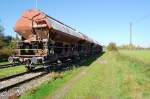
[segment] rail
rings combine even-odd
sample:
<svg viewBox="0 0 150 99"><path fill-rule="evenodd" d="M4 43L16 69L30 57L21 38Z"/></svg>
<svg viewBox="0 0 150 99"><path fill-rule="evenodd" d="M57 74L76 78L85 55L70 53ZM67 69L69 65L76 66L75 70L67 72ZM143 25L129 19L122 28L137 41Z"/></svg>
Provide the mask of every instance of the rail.
<svg viewBox="0 0 150 99"><path fill-rule="evenodd" d="M18 66L22 66L18 63L12 63L14 64L11 63L9 64L4 64L0 65L0 69L12 67Z"/></svg>
<svg viewBox="0 0 150 99"><path fill-rule="evenodd" d="M42 73L37 75L26 79L15 83L4 87L0 88L0 92L7 91L13 88L25 83L37 78L43 76L47 74L48 73L44 72ZM13 78L12 77L12 79L13 79Z"/></svg>

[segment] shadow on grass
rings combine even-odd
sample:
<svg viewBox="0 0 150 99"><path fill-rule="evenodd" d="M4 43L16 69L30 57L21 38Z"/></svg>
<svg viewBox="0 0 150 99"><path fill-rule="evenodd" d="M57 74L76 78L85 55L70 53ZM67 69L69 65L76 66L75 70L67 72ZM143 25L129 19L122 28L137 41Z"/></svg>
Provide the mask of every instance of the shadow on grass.
<svg viewBox="0 0 150 99"><path fill-rule="evenodd" d="M102 56L105 52L102 52L94 56L87 58L83 64L80 65L83 66L90 66L92 64L90 63L94 63L92 62L98 59L98 58Z"/></svg>
<svg viewBox="0 0 150 99"><path fill-rule="evenodd" d="M98 55L93 55L89 57L85 57L79 60L71 61L68 62L61 65L56 65L58 66L53 67L52 71L57 72L61 72L71 70L75 67L75 68L79 68L85 66L89 66L97 59L102 56L105 52L101 52L101 53L96 54Z"/></svg>

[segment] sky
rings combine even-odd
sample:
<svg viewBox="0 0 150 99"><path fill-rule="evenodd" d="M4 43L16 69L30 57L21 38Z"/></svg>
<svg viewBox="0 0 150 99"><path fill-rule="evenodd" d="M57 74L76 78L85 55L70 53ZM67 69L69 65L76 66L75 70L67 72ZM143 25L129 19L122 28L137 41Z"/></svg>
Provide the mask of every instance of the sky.
<svg viewBox="0 0 150 99"><path fill-rule="evenodd" d="M50 16L51 16L60 21L74 28L101 43L102 45L106 45L111 42L115 42L117 45L128 44L129 44L129 23L132 22L133 24L133 44L139 45L145 47L146 47L150 46L150 0L37 0L37 8L41 10ZM14 28L16 22L24 11L36 7L36 0L1 0L0 5L0 20L1 20L0 24L4 26L5 30L5 35L8 35L15 36L16 34L13 29L13 26Z"/></svg>

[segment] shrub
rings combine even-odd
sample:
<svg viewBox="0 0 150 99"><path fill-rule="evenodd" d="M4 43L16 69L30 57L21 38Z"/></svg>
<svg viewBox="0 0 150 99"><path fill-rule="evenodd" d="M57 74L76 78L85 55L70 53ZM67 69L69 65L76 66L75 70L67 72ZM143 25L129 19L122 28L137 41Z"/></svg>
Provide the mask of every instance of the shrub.
<svg viewBox="0 0 150 99"><path fill-rule="evenodd" d="M0 61L6 61L8 57L12 54L12 50L7 48L4 48L0 49Z"/></svg>
<svg viewBox="0 0 150 99"><path fill-rule="evenodd" d="M108 47L107 45L107 50L110 51L118 51L117 47L115 43L111 42L112 43L109 43Z"/></svg>

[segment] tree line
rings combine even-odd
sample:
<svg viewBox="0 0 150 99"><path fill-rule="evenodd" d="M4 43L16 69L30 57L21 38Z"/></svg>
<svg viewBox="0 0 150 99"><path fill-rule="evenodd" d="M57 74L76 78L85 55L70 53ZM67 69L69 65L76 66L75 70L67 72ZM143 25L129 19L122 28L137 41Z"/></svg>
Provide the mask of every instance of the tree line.
<svg viewBox="0 0 150 99"><path fill-rule="evenodd" d="M131 44L126 44L118 46L117 47L116 43L112 42L110 43L106 46L104 46L105 49L106 47L108 51L112 51L125 50L150 50L150 47L145 48L138 45L133 45L135 44L129 45Z"/></svg>
<svg viewBox="0 0 150 99"><path fill-rule="evenodd" d="M10 55L11 56L15 51L16 41L16 39L11 36L5 35L4 30L4 28L1 24L0 27L0 61L6 61Z"/></svg>

